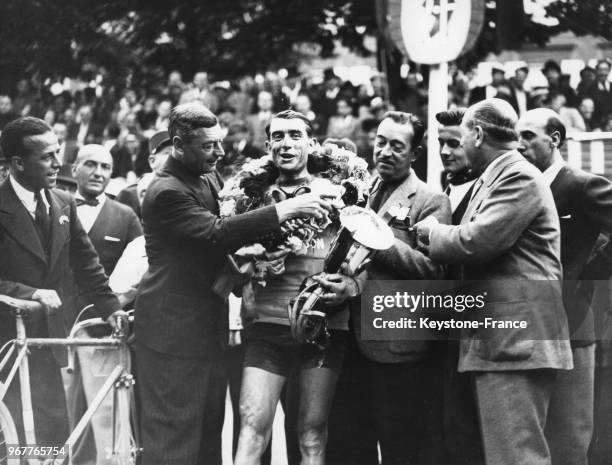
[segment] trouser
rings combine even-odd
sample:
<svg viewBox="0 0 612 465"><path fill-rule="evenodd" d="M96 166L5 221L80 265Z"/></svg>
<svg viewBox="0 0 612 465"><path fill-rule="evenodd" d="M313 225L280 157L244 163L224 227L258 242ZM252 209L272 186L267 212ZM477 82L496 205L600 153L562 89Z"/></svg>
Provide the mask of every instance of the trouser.
<svg viewBox="0 0 612 465"><path fill-rule="evenodd" d="M136 359L137 377L137 387L142 407L140 411L141 440L143 449L142 465L221 465L221 435L224 417L224 409L227 384L225 361L223 357L207 360L196 358L184 358L161 353L137 343L134 350Z"/></svg>
<svg viewBox="0 0 612 465"><path fill-rule="evenodd" d="M544 432L549 405L553 390L557 372L550 369L536 369L532 370L492 372L473 372L477 406L481 427L486 465L550 465L551 461L549 449Z"/></svg>
<svg viewBox="0 0 612 465"><path fill-rule="evenodd" d="M589 465L609 465L612 455L612 366L606 366L595 368L595 384L594 433L589 452Z"/></svg>
<svg viewBox="0 0 612 465"><path fill-rule="evenodd" d="M595 346L592 344L585 347L577 347L572 349L574 369L570 371L560 371L557 375L549 407L545 432L549 446L553 465L586 465L589 445L593 434Z"/></svg>

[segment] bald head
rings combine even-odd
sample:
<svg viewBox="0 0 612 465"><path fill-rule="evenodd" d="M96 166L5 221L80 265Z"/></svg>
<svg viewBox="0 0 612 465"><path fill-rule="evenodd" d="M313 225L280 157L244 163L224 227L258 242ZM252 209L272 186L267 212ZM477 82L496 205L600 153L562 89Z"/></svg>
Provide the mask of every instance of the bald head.
<svg viewBox="0 0 612 465"><path fill-rule="evenodd" d="M544 171L554 163L556 159L560 158L558 150L562 145L566 136L566 129L559 116L555 111L547 108L538 108L527 112L520 118L517 127L519 134L519 150L525 157L529 161L542 171Z"/></svg>
<svg viewBox="0 0 612 465"><path fill-rule="evenodd" d="M100 145L96 144L84 145L79 151L73 168L73 174L77 181L79 193L86 199L91 199L99 196L104 192L109 182L112 173L113 163L112 155L107 149Z"/></svg>

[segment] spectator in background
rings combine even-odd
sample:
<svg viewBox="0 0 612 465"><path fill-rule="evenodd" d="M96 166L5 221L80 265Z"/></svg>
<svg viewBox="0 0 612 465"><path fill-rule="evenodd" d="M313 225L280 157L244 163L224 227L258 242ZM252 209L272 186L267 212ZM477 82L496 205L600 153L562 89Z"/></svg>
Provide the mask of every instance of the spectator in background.
<svg viewBox="0 0 612 465"><path fill-rule="evenodd" d="M556 112L559 116L567 132L582 132L586 131L586 126L578 109L566 106L566 96L562 93L559 93L550 95L546 106Z"/></svg>
<svg viewBox="0 0 612 465"><path fill-rule="evenodd" d="M158 115L155 122L154 128L158 131L162 130L168 127L169 120L169 116L171 111L172 105L169 100L162 100L157 106L157 111Z"/></svg>
<svg viewBox="0 0 612 465"><path fill-rule="evenodd" d="M233 90L227 100L227 104L236 110L236 116L244 121L250 113L254 103L253 92L254 84L253 77L247 76L238 80L238 84L233 86Z"/></svg>
<svg viewBox="0 0 612 465"><path fill-rule="evenodd" d="M530 101L530 94L525 89L524 85L528 75L529 69L527 65L523 64L515 70L515 74L509 81L510 97L509 102L520 116L529 109Z"/></svg>
<svg viewBox="0 0 612 465"><path fill-rule="evenodd" d="M67 128L65 124L58 122L52 126L53 131L57 137L60 148L59 152L57 157L60 164L64 164L66 146Z"/></svg>
<svg viewBox="0 0 612 465"><path fill-rule="evenodd" d="M136 113L136 118L140 127L143 131L147 131L153 129L156 123L158 117L158 113L156 109L157 103L157 98L153 96L149 96L145 99L143 107Z"/></svg>
<svg viewBox="0 0 612 465"><path fill-rule="evenodd" d="M20 116L27 116L36 113L37 108L35 104L36 98L35 94L31 90L29 81L26 79L20 79L16 86L17 93L13 101L13 110Z"/></svg>
<svg viewBox="0 0 612 465"><path fill-rule="evenodd" d="M594 115L595 105L592 98L588 97L583 97L580 102L578 110L584 122L585 126L585 130L589 132L594 131L600 130L600 123L595 120Z"/></svg>
<svg viewBox="0 0 612 465"><path fill-rule="evenodd" d="M267 91L260 91L257 98L258 113L247 116L247 125L249 133L249 138L252 145L260 149L265 150L266 138L265 129L272 117L273 99L272 94Z"/></svg>
<svg viewBox="0 0 612 465"><path fill-rule="evenodd" d="M581 98L585 95L587 90L595 83L596 79L596 73L595 69L587 65L580 72L580 77L581 79L578 85L576 90L579 98Z"/></svg>
<svg viewBox="0 0 612 465"><path fill-rule="evenodd" d="M17 118L18 114L14 111L11 98L7 95L0 95L0 132L4 126L11 121Z"/></svg>
<svg viewBox="0 0 612 465"><path fill-rule="evenodd" d="M415 72L410 72L407 76L403 88L403 90L400 96L397 104L397 108L402 111L414 114L420 117L422 109L422 106L428 95L420 88L420 82L419 75Z"/></svg>
<svg viewBox="0 0 612 465"><path fill-rule="evenodd" d="M489 85L476 87L471 90L469 100L469 106L484 99L495 97L498 92L498 88L505 83L505 71L504 66L498 63L493 63L491 71L491 82Z"/></svg>
<svg viewBox="0 0 612 465"><path fill-rule="evenodd" d="M77 118L78 122L69 123L68 128L67 139L76 141L78 147L88 144L101 142L102 134L102 130L98 124L93 121L93 113L91 105L82 105L79 109Z"/></svg>
<svg viewBox="0 0 612 465"><path fill-rule="evenodd" d="M44 114L43 119L49 126L53 126L55 124L56 120L56 115L54 110L50 108L46 110Z"/></svg>
<svg viewBox="0 0 612 465"><path fill-rule="evenodd" d="M353 110L348 100L344 98L339 98L336 103L336 114L329 119L327 130L327 137L332 138L348 138L354 141L359 127L359 121L353 114Z"/></svg>
<svg viewBox="0 0 612 465"><path fill-rule="evenodd" d="M225 156L217 162L217 169L224 180L232 176L238 171L247 159L254 158L259 158L267 152L255 146L249 142L248 128L245 122L237 120L229 125L227 135L224 141Z"/></svg>
<svg viewBox="0 0 612 465"><path fill-rule="evenodd" d="M361 123L361 130L356 142L358 147L357 154L368 162L368 170L372 173L375 167L373 159L373 154L376 138L376 134L379 122L375 119L371 118L366 118Z"/></svg>
<svg viewBox="0 0 612 465"><path fill-rule="evenodd" d="M207 73L201 71L196 73L193 78L193 82L189 89L185 90L180 97L179 103L184 103L198 101L208 108L214 113L217 111L219 103L218 99L214 93L211 90Z"/></svg>
<svg viewBox="0 0 612 465"><path fill-rule="evenodd" d="M556 61L552 60L547 60L541 70L547 80L549 89L551 93L559 91L560 87L560 82L561 70L560 66Z"/></svg>
<svg viewBox="0 0 612 465"><path fill-rule="evenodd" d="M333 68L328 68L324 70L324 82L319 94L315 102L314 108L316 113L321 115L328 119L334 115L336 111L336 100L339 98L341 90L341 79L334 73Z"/></svg>
<svg viewBox="0 0 612 465"><path fill-rule="evenodd" d="M570 81L571 77L569 74L561 74L559 81L559 91L565 96L566 102L566 107L576 108L578 105L578 97L576 92L571 85Z"/></svg>
<svg viewBox="0 0 612 465"><path fill-rule="evenodd" d="M148 145L149 152L148 163L153 173L158 173L160 172L172 150L172 144L167 130L163 130L155 133L151 138ZM116 197L117 201L131 207L140 219L141 215L140 206L142 202L138 197L137 192L137 184L135 183L120 191Z"/></svg>
<svg viewBox="0 0 612 465"><path fill-rule="evenodd" d="M312 109L310 97L307 94L301 93L296 97L295 104L295 111L305 116L310 121L312 128L313 134L320 141L325 135L325 131L327 127L327 123L324 117L316 114Z"/></svg>
<svg viewBox="0 0 612 465"><path fill-rule="evenodd" d="M599 60L596 66L596 81L586 90L585 95L591 97L595 105L594 117L600 125L603 119L607 114L612 113L612 84L608 79L611 69L610 61L606 59L602 60Z"/></svg>

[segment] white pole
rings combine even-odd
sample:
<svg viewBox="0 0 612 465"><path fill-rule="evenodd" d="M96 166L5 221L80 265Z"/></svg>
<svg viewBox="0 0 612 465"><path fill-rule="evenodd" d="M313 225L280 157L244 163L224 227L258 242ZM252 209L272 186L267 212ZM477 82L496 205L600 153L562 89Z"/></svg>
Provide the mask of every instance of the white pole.
<svg viewBox="0 0 612 465"><path fill-rule="evenodd" d="M427 162L427 183L431 186L435 188L441 189L441 182L442 164L439 155L438 130L438 123L435 117L436 113L446 110L448 106L448 63L444 62L438 65L431 65L430 74L428 96L428 137L427 154L428 158ZM439 19L440 23L439 32L440 37L444 40L448 33L448 0L441 0L439 10Z"/></svg>

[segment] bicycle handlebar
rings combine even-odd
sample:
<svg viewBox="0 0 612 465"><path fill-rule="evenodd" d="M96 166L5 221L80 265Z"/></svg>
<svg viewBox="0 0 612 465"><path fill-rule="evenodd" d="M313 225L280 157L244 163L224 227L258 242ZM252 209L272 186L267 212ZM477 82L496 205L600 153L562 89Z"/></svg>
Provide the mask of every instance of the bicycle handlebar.
<svg viewBox="0 0 612 465"><path fill-rule="evenodd" d="M42 309L42 304L36 301L19 299L15 298L5 295L0 294L0 303L8 306L13 308L25 311L36 311Z"/></svg>

